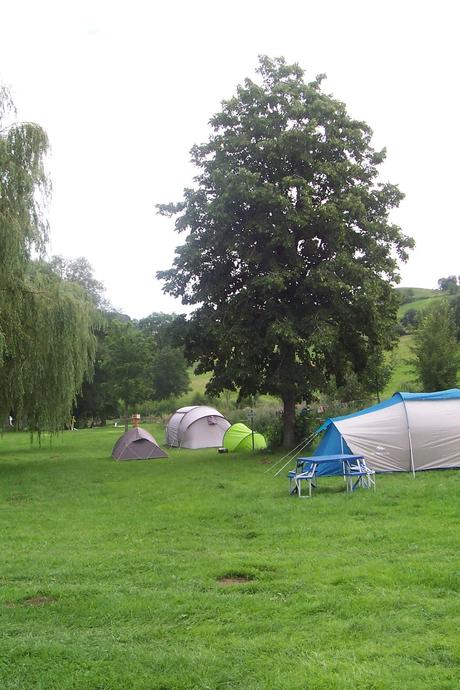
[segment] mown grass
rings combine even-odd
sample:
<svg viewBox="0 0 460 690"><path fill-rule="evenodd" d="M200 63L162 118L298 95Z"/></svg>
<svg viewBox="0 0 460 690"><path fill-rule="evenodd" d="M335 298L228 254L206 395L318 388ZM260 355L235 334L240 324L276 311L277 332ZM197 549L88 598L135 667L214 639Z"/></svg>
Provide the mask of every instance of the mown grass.
<svg viewBox="0 0 460 690"><path fill-rule="evenodd" d="M29 445L27 434L5 434L0 447L1 590L0 595L1 624L0 687L4 690L77 690L279 689L459 688L460 653L459 472L421 473L415 480L407 475L378 476L377 491L345 495L340 478L323 479L312 500L288 497L285 475L275 479L265 471L276 456L218 455L216 451L172 451L168 459L116 464L109 455L118 433L109 428L70 432L39 448ZM243 576L248 581L222 585L222 577ZM162 430L151 427L161 441Z"/></svg>

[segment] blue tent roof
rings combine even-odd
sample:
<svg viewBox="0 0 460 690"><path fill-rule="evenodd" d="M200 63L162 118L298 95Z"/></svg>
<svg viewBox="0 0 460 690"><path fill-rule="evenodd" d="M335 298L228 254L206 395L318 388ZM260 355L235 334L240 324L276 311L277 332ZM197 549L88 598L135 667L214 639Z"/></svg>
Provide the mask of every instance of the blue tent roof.
<svg viewBox="0 0 460 690"><path fill-rule="evenodd" d="M404 400L435 400L456 399L460 398L460 389L455 388L442 391L433 392L429 393L411 393L403 392L395 393L393 397L400 396Z"/></svg>

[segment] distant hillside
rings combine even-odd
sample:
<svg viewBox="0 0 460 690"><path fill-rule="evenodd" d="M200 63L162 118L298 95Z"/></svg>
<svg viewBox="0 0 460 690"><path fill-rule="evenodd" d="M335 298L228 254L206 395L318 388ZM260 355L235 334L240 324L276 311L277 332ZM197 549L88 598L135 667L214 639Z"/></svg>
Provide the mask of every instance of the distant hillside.
<svg viewBox="0 0 460 690"><path fill-rule="evenodd" d="M402 303L398 310L398 318L401 319L409 309L423 310L446 295L439 290L423 288L396 288L396 291L400 296Z"/></svg>

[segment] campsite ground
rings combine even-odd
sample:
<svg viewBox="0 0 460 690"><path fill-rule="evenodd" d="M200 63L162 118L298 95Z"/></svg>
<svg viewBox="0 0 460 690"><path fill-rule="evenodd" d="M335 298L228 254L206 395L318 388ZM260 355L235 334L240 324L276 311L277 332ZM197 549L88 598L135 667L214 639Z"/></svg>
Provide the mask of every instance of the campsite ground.
<svg viewBox="0 0 460 690"><path fill-rule="evenodd" d="M340 478L323 479L313 500L289 498L284 471L276 480L265 471L278 455L219 455L214 451L172 451L168 460L116 463L110 459L110 450L120 431L108 428L66 433L39 448L30 445L27 434L6 434L0 442L1 624L0 687L4 690L94 690L289 689L450 689L460 687L460 529L460 472L450 471L377 477L377 493L363 491L347 496ZM159 442L163 431L151 427Z"/></svg>

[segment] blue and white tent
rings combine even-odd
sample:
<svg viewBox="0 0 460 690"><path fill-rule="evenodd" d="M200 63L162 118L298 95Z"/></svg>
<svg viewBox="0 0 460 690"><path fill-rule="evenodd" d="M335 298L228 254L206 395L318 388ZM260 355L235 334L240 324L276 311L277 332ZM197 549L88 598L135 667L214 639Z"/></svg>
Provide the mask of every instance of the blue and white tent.
<svg viewBox="0 0 460 690"><path fill-rule="evenodd" d="M364 456L369 467L377 471L416 471L430 469L460 468L460 388L430 393L396 393L389 399L379 404L352 414L327 420L316 432L326 432L313 455L327 455L346 453ZM318 467L317 474L333 475L342 473L342 463L329 463Z"/></svg>

